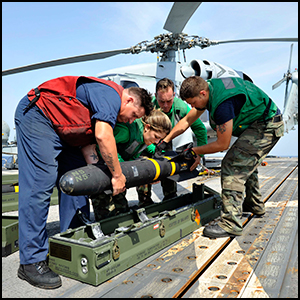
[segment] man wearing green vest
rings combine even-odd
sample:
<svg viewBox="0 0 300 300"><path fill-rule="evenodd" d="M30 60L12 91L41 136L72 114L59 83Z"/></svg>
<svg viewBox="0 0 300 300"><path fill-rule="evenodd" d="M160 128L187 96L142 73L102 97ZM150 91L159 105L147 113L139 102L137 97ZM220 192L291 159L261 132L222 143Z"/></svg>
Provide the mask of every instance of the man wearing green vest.
<svg viewBox="0 0 300 300"><path fill-rule="evenodd" d="M184 117L188 114L191 109L184 101L180 99L175 97L174 84L171 80L167 78L163 78L157 82L156 86L156 90L155 97L153 97L152 102L154 104L154 108L160 108L170 119L172 124L172 128ZM194 133L196 137L197 142L197 146L199 146L207 144L207 131L205 126L199 118L191 124L191 128ZM161 181L161 185L163 190L164 200L166 200L177 196L177 184L174 180L166 179ZM151 184L147 184L149 185L139 187L138 194L141 207L142 206L153 203L151 199ZM144 153L145 155L150 156L154 154L155 152L156 145L152 144L153 145L148 146ZM172 150L172 143L169 143L168 147L163 150L167 151Z"/></svg>
<svg viewBox="0 0 300 300"><path fill-rule="evenodd" d="M214 153L228 149L232 135L238 137L225 156L222 161L221 171L222 203L221 220L216 224L205 227L202 235L214 238L242 235L243 227L241 217L243 211L262 216L265 212L265 208L259 188L257 168L282 136L284 131L284 126L281 113L274 102L260 89L249 81L234 77L205 80L197 76L192 76L183 81L180 90L180 97L194 108L173 128L170 133L158 147L162 147L184 131L207 109L210 117L210 125L217 133L217 140L206 145L192 148L198 155ZM196 161L191 168L192 171L196 166ZM245 190L245 199L243 194Z"/></svg>

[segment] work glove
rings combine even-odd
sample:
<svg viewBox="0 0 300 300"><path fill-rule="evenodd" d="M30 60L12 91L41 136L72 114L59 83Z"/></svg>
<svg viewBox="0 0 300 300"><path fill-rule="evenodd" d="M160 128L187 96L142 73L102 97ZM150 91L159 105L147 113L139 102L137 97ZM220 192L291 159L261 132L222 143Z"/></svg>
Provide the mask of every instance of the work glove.
<svg viewBox="0 0 300 300"><path fill-rule="evenodd" d="M168 145L169 144L162 140L156 145L155 152L155 156L158 157L156 156L161 156L163 151L167 148Z"/></svg>
<svg viewBox="0 0 300 300"><path fill-rule="evenodd" d="M188 148L184 150L183 150L182 154L185 159L187 160L196 159L197 157L197 155L192 148L193 147L190 147Z"/></svg>
<svg viewBox="0 0 300 300"><path fill-rule="evenodd" d="M198 156L194 151L192 148L193 147L193 143L190 143L186 145L187 148L181 151L178 156L181 157L182 157L187 160L191 160L192 159L196 160Z"/></svg>
<svg viewBox="0 0 300 300"><path fill-rule="evenodd" d="M193 163L191 167L190 166L190 171L192 171L199 165L200 161L200 156L197 155L194 151L191 146L187 148L182 152L183 157L187 160L189 160Z"/></svg>

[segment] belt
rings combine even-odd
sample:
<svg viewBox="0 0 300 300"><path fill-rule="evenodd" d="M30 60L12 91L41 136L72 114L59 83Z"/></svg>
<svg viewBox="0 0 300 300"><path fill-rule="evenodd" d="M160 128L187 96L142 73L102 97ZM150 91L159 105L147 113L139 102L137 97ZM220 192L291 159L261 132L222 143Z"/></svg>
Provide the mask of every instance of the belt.
<svg viewBox="0 0 300 300"><path fill-rule="evenodd" d="M282 114L278 115L277 115L270 119L266 120L267 121L273 121L271 122L275 123L279 122L283 120L282 118Z"/></svg>
<svg viewBox="0 0 300 300"><path fill-rule="evenodd" d="M264 122L266 125L266 122L271 122L275 123L279 122L283 120L282 115L283 114L278 114L280 115L277 115L269 119L263 120L258 120L259 123Z"/></svg>

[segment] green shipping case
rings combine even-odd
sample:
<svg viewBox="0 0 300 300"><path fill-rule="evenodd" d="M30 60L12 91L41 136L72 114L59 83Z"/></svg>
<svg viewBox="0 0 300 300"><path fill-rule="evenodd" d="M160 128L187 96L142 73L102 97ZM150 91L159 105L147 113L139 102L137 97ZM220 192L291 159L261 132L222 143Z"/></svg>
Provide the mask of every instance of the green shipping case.
<svg viewBox="0 0 300 300"><path fill-rule="evenodd" d="M139 209L134 209L130 212L106 219L100 222L92 223L57 234L49 238L49 267L56 273L96 286L120 273L194 231L201 226L220 216L220 204L221 200L219 194L206 186L194 184L192 193L185 194L178 197Z"/></svg>

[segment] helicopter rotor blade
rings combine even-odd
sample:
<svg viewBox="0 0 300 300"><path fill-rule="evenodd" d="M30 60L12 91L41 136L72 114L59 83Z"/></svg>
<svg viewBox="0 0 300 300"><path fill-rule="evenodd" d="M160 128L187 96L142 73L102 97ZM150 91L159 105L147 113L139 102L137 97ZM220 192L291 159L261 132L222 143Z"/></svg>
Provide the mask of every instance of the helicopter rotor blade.
<svg viewBox="0 0 300 300"><path fill-rule="evenodd" d="M280 86L283 82L287 80L287 76L286 76L280 80L272 86L272 90L273 90Z"/></svg>
<svg viewBox="0 0 300 300"><path fill-rule="evenodd" d="M54 60L29 65L6 70L2 71L2 76L4 76L23 72L28 71L44 68L62 65L66 64L70 64L79 62L83 62L93 60L101 59L109 57L120 54L126 54L131 52L131 48L126 48L124 49L107 51L89 54L76 56Z"/></svg>
<svg viewBox="0 0 300 300"><path fill-rule="evenodd" d="M286 82L285 94L284 103L284 107L286 106L288 91L289 79L290 81L292 74L291 76L290 70L291 66L292 54L293 48L293 44L291 44L290 55L288 68L286 78L287 79Z"/></svg>
<svg viewBox="0 0 300 300"><path fill-rule="evenodd" d="M293 48L293 44L291 44L290 55L288 69L288 71L286 72L290 73L291 64L292 54Z"/></svg>
<svg viewBox="0 0 300 300"><path fill-rule="evenodd" d="M163 29L167 30L173 33L181 33L182 31L193 14L195 12L202 2L175 2L173 5L171 10L164 25Z"/></svg>
<svg viewBox="0 0 300 300"><path fill-rule="evenodd" d="M298 42L298 38L258 38L254 39L241 39L233 40L215 41L211 41L211 43L215 45L217 44L228 43L245 42Z"/></svg>

